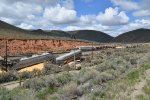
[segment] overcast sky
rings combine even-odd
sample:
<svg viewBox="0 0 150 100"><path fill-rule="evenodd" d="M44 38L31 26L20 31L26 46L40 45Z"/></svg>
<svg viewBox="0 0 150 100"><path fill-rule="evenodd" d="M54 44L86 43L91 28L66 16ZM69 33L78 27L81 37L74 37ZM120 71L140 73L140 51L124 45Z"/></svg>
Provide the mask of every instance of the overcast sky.
<svg viewBox="0 0 150 100"><path fill-rule="evenodd" d="M38 29L51 30L58 29L66 31L74 30L87 29L97 30L105 32L113 36L115 36L124 32L140 28L150 28L150 0L0 0L0 20L2 20L19 27L21 28L28 29Z"/></svg>

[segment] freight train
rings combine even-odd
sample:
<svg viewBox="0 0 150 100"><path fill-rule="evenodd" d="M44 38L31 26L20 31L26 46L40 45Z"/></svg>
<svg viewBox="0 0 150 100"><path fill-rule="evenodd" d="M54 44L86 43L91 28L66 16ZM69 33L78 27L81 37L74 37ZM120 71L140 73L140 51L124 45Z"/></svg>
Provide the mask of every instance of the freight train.
<svg viewBox="0 0 150 100"><path fill-rule="evenodd" d="M98 50L110 48L116 48L116 46L112 45L103 45L101 46L79 46L78 49L82 51L93 51L91 50L95 51L93 50Z"/></svg>

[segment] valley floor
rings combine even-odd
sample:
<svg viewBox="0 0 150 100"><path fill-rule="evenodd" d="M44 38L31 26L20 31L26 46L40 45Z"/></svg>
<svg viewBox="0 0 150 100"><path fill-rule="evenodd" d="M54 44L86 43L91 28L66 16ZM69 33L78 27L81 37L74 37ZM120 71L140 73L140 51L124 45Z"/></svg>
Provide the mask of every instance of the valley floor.
<svg viewBox="0 0 150 100"><path fill-rule="evenodd" d="M26 72L22 75L22 79L29 79L24 82L21 87L17 87L11 90L7 90L6 88L0 87L0 100L57 100L149 100L150 98L149 93L150 95L150 48L145 46L141 47L131 48L110 49L98 51L94 53L94 58L91 57L90 52L86 59L81 64L81 70L75 70L71 67L67 65L63 66L61 70L58 74L58 67L48 63L42 71L35 71L30 73ZM0 83L4 80L1 74L0 76Z"/></svg>

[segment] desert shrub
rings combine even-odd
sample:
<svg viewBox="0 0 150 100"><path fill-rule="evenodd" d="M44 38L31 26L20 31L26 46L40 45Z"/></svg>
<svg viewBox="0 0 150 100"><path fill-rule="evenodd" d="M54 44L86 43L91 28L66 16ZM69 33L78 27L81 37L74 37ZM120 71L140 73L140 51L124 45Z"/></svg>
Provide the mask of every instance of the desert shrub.
<svg viewBox="0 0 150 100"><path fill-rule="evenodd" d="M47 74L57 73L61 71L60 67L59 66L54 64L48 63L49 64L45 64L44 68L42 70L43 75L49 75Z"/></svg>
<svg viewBox="0 0 150 100"><path fill-rule="evenodd" d="M87 63L91 63L91 56L87 56L89 57L86 57L85 62Z"/></svg>
<svg viewBox="0 0 150 100"><path fill-rule="evenodd" d="M42 79L44 82L46 87L58 87L59 85L58 81L54 78L56 77L48 76L43 77Z"/></svg>
<svg viewBox="0 0 150 100"><path fill-rule="evenodd" d="M25 71L23 72L21 72L20 75L21 79L27 79L32 77L32 73Z"/></svg>
<svg viewBox="0 0 150 100"><path fill-rule="evenodd" d="M57 88L55 87L49 87L45 88L37 93L36 97L38 97L40 99L45 100L47 95L55 93L57 90Z"/></svg>
<svg viewBox="0 0 150 100"><path fill-rule="evenodd" d="M8 82L17 80L18 78L18 73L16 71L12 70L13 71L9 71L6 73L1 73L0 76L0 83Z"/></svg>
<svg viewBox="0 0 150 100"><path fill-rule="evenodd" d="M115 79L115 78L112 74L104 72L100 73L100 78L102 83L107 82L107 81Z"/></svg>
<svg viewBox="0 0 150 100"><path fill-rule="evenodd" d="M140 68L140 72L142 72L146 70L150 69L150 63L144 63L146 64L142 64Z"/></svg>
<svg viewBox="0 0 150 100"><path fill-rule="evenodd" d="M127 62L130 61L131 55L127 54L123 56L123 59L127 61Z"/></svg>
<svg viewBox="0 0 150 100"><path fill-rule="evenodd" d="M115 72L116 73L115 71L111 69L112 70L108 70L99 74L94 78L92 79L92 83L95 85L101 85L106 82L110 80L112 80L116 78Z"/></svg>
<svg viewBox="0 0 150 100"><path fill-rule="evenodd" d="M139 47L138 48L134 48L126 49L131 53L133 52L138 53L147 53L148 51L149 50L143 47Z"/></svg>
<svg viewBox="0 0 150 100"><path fill-rule="evenodd" d="M33 78L35 79L28 80L24 82L23 87L26 88L32 89L38 91L42 89L44 87L46 87L45 83L42 79L38 78Z"/></svg>
<svg viewBox="0 0 150 100"><path fill-rule="evenodd" d="M65 73L57 75L56 77L55 75L55 78L59 84L61 86L71 81L71 75L70 74L65 72Z"/></svg>
<svg viewBox="0 0 150 100"><path fill-rule="evenodd" d="M137 63L137 59L132 58L131 60L130 58L130 62L132 65L136 65Z"/></svg>
<svg viewBox="0 0 150 100"><path fill-rule="evenodd" d="M94 85L91 90L91 93L95 96L93 97L97 97L97 96L101 98L103 98L105 94L106 85L102 84L103 85Z"/></svg>
<svg viewBox="0 0 150 100"><path fill-rule="evenodd" d="M68 73L64 72L64 73L58 75L51 77L53 76L47 76L39 78L35 78L28 80L24 82L23 87L26 88L32 89L38 91L42 89L42 88L49 87L58 87L63 85L71 81L71 75Z"/></svg>
<svg viewBox="0 0 150 100"><path fill-rule="evenodd" d="M65 71L69 71L75 69L74 67L73 69L74 65L71 66L71 67L67 64L63 66L62 65L62 69Z"/></svg>
<svg viewBox="0 0 150 100"><path fill-rule="evenodd" d="M150 93L150 80L146 80L146 84L143 88L145 94L146 93L148 96Z"/></svg>
<svg viewBox="0 0 150 100"><path fill-rule="evenodd" d="M36 98L35 97L35 93L33 91L21 88L22 87L16 87L18 88L13 88L15 89L11 90L9 94L10 94L11 98L8 100L35 100Z"/></svg>
<svg viewBox="0 0 150 100"><path fill-rule="evenodd" d="M146 96L142 94L138 95L136 97L137 100L148 100L148 98L146 98Z"/></svg>
<svg viewBox="0 0 150 100"><path fill-rule="evenodd" d="M85 70L81 70L78 75L77 77L79 78L77 80L78 84L84 83L89 80L92 79L97 76L99 72L97 70L93 69L83 69Z"/></svg>
<svg viewBox="0 0 150 100"><path fill-rule="evenodd" d="M73 82L69 82L71 83L66 84L63 88L58 91L59 97L58 95L58 99L64 98L62 99L66 100L77 99L77 97L82 95L82 93L78 90L77 85L77 83Z"/></svg>
<svg viewBox="0 0 150 100"><path fill-rule="evenodd" d="M100 57L95 57L90 61L94 64L92 65L97 65L102 63L103 61L104 60Z"/></svg>
<svg viewBox="0 0 150 100"><path fill-rule="evenodd" d="M96 66L96 70L100 72L102 72L108 69L110 69L114 66L113 65L109 65L109 62L106 61L104 62L103 63Z"/></svg>
<svg viewBox="0 0 150 100"><path fill-rule="evenodd" d="M112 75L116 78L120 75L120 72L116 70L112 69L111 69L104 72L108 73Z"/></svg>
<svg viewBox="0 0 150 100"><path fill-rule="evenodd" d="M86 67L90 67L94 65L92 63L82 62L81 66L82 68Z"/></svg>
<svg viewBox="0 0 150 100"><path fill-rule="evenodd" d="M115 66L117 66L116 61L116 59L109 58L111 59L107 59L103 61L103 63L97 65L96 68L98 71L102 72L109 69L115 69Z"/></svg>
<svg viewBox="0 0 150 100"><path fill-rule="evenodd" d="M147 63L149 63L150 61L150 54L142 54L142 58L141 56L140 59L137 60L138 64L141 65Z"/></svg>
<svg viewBox="0 0 150 100"><path fill-rule="evenodd" d="M101 81L102 77L101 75L97 75L93 80L92 78L92 82L94 85L98 85L102 84L102 79Z"/></svg>
<svg viewBox="0 0 150 100"><path fill-rule="evenodd" d="M10 93L6 88L0 87L0 100L10 100L11 97L9 93Z"/></svg>
<svg viewBox="0 0 150 100"><path fill-rule="evenodd" d="M130 72L127 76L128 79L131 80L136 80L139 76L139 71L137 70Z"/></svg>
<svg viewBox="0 0 150 100"><path fill-rule="evenodd" d="M113 53L110 51L108 51L106 52L107 56L109 56Z"/></svg>
<svg viewBox="0 0 150 100"><path fill-rule="evenodd" d="M78 87L78 90L80 90L82 94L87 94L91 92L92 84L93 86L92 82L88 81L89 82L86 82L82 84L81 83Z"/></svg>

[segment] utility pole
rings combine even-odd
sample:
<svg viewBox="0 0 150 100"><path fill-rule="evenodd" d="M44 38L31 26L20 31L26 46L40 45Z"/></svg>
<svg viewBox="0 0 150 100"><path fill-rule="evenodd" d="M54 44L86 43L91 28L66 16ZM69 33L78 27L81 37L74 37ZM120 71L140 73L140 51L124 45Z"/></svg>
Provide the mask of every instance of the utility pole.
<svg viewBox="0 0 150 100"><path fill-rule="evenodd" d="M75 59L76 61L75 52L75 37L76 36L72 35L72 38L74 42L74 49L73 47L74 55L74 67L76 70L76 63Z"/></svg>
<svg viewBox="0 0 150 100"><path fill-rule="evenodd" d="M7 40L6 40L5 53L5 59L6 69L6 73L8 70L8 51Z"/></svg>
<svg viewBox="0 0 150 100"><path fill-rule="evenodd" d="M93 41L92 43L92 60L93 58Z"/></svg>
<svg viewBox="0 0 150 100"><path fill-rule="evenodd" d="M8 59L8 54L7 49L8 51L7 43L7 39L6 42L6 71L8 71L8 62L7 64L8 60L7 57Z"/></svg>

